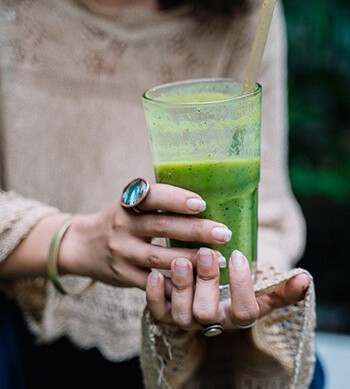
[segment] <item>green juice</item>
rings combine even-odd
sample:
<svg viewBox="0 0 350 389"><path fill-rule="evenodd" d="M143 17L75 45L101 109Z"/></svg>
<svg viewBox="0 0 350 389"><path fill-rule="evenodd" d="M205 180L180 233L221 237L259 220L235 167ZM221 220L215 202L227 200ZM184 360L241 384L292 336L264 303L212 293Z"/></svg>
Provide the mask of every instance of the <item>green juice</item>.
<svg viewBox="0 0 350 389"><path fill-rule="evenodd" d="M236 159L199 161L192 162L154 163L154 166L157 182L170 184L191 190L201 195L207 204L207 209L197 217L206 218L223 223L234 233L229 243L217 245L212 245L196 242L185 242L170 240L171 246L197 248L204 246L220 251L228 261L233 250L238 249L246 256L250 263L252 273L255 273L257 250L257 204L260 163L260 157L252 158L236 157ZM220 285L228 284L227 269L220 269Z"/></svg>
<svg viewBox="0 0 350 389"><path fill-rule="evenodd" d="M146 121L149 132L155 173L157 182L169 184L187 189L199 194L206 201L207 209L196 216L209 219L225 224L233 233L230 241L224 244L210 245L204 242L185 242L169 239L170 246L198 248L209 247L220 252L228 261L233 250L238 249L248 258L254 280L256 270L257 248L257 208L260 167L261 86L257 84L255 90L248 94L242 95L242 83L229 79L212 79L186 80L157 86L146 91L143 96L143 102ZM220 299L227 299L228 268L220 269Z"/></svg>

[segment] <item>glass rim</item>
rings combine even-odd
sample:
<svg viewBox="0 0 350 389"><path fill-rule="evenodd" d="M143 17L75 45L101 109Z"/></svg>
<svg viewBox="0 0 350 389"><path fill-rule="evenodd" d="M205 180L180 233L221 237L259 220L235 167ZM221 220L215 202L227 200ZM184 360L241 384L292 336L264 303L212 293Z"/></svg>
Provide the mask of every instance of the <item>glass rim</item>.
<svg viewBox="0 0 350 389"><path fill-rule="evenodd" d="M193 84L219 82L221 81L224 82L226 81L243 86L243 82L238 81L232 78L218 77L216 78L203 78L183 80L173 82L165 83L152 87L146 90L142 95L142 100L144 101L162 105L162 104L178 106L191 106L206 105L222 103L226 103L232 101L242 100L255 95L262 91L262 85L257 82L254 90L248 93L243 94L219 100L208 101L192 102L186 102L166 101L155 98L150 97L149 94L153 92L175 86Z"/></svg>

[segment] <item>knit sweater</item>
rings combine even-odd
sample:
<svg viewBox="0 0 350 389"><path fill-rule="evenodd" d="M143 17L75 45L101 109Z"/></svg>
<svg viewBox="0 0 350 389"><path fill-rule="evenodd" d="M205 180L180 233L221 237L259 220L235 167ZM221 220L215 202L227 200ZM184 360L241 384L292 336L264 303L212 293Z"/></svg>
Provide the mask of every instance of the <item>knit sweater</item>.
<svg viewBox="0 0 350 389"><path fill-rule="evenodd" d="M82 4L72 0L0 0L0 29L1 169L7 190L0 193L0 260L4 261L41 218L52 212L88 213L98 210L110 204L132 178L142 176L155 181L141 98L142 93L148 88L161 83L191 78L230 77L242 81L252 43L260 6L259 0L249 0L249 12L230 17L202 15L196 18L187 7L155 13L133 6L111 15L93 12ZM263 86L261 179L259 189L258 267L265 268L272 264L282 272L292 268L300 257L304 246L305 226L303 216L290 188L287 167L286 57L285 28L280 5L274 15L258 81ZM106 358L115 361L123 360L141 353L142 320L145 298L142 290L118 288L98 283L96 288L82 297L62 296L44 279L18 281L6 289L22 306L31 329L39 342L50 342L65 335L81 348L97 347ZM84 284L85 280L72 276L64 276L66 284ZM310 356L308 374L305 383L310 377L313 360ZM150 320L143 320L147 328L153 328ZM314 308L312 304L307 307L310 318ZM312 319L308 335L312 343ZM143 333L146 339L150 332L144 327Z"/></svg>

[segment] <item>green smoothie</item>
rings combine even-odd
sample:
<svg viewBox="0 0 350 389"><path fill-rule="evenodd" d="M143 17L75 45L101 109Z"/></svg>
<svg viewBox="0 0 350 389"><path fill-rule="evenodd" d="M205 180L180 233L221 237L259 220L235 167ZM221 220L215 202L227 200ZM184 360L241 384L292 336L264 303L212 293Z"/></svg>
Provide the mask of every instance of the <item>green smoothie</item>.
<svg viewBox="0 0 350 389"><path fill-rule="evenodd" d="M198 216L202 218L206 218L223 223L233 232L230 242L222 245L210 245L203 243L193 243L170 240L171 246L198 248L204 246L220 251L227 261L233 250L238 249L246 256L250 263L254 275L256 265L257 227L257 201L260 166L260 157L250 158L236 157L235 159L186 162L162 163L154 163L154 166L157 182L170 184L188 189L201 195L207 204L207 209ZM228 283L227 269L221 269L220 280L221 286Z"/></svg>
<svg viewBox="0 0 350 389"><path fill-rule="evenodd" d="M229 243L208 246L219 251L228 261L234 249L240 250L249 260L253 279L255 278L257 237L257 205L260 164L261 90L261 86L257 84L253 92L242 95L242 83L228 78L210 78L208 79L186 80L156 86L147 90L142 97L146 121L152 149L152 158L157 182L170 184L188 189L201 195L207 204L207 209L198 216L223 223L233 232L232 238ZM220 270L220 299L227 299L228 295L228 268ZM208 247L206 242L185 242L170 240L171 246L188 247Z"/></svg>

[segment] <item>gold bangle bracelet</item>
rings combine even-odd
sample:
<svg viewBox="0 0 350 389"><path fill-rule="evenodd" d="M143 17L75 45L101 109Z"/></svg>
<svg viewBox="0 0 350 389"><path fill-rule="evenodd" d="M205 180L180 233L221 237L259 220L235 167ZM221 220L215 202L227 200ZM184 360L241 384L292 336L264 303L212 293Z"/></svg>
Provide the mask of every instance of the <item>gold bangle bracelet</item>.
<svg viewBox="0 0 350 389"><path fill-rule="evenodd" d="M51 241L48 257L48 275L50 280L58 292L64 295L80 296L91 290L95 286L96 280L91 280L82 290L75 292L67 292L61 283L58 274L57 264L58 258L58 254L62 239L65 233L77 216L78 215L71 215L60 225L58 227L55 232Z"/></svg>

